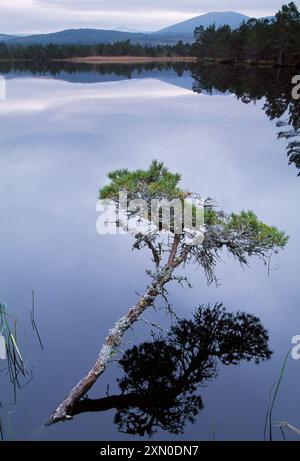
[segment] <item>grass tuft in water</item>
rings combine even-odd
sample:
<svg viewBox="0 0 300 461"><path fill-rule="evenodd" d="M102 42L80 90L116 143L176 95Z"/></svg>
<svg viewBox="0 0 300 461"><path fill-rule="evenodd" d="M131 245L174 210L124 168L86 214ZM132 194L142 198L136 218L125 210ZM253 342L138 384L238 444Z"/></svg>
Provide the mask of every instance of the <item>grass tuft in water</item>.
<svg viewBox="0 0 300 461"><path fill-rule="evenodd" d="M12 317L6 304L0 304L0 333L4 338L5 342L6 354L7 358L6 362L6 366L2 369L0 369L0 373L6 373L9 377L10 381L13 386L14 396L14 402L16 402L16 394L17 388L21 387L19 379L20 375L25 376L27 375L24 361L22 356L18 345L17 334L17 323L16 319Z"/></svg>

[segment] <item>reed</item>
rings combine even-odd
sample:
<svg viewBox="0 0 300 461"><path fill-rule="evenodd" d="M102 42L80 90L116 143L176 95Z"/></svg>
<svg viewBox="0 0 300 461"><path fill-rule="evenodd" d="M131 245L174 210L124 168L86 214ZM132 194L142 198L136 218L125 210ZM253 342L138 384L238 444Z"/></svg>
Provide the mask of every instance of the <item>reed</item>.
<svg viewBox="0 0 300 461"><path fill-rule="evenodd" d="M289 356L291 351L289 350L284 360L283 365L281 369L278 381L274 383L270 390L268 408L265 423L264 435L266 440L267 427L269 426L269 441L273 441L272 425L272 421L273 411L279 392L280 388L285 372ZM272 398L272 392L275 386L275 390L273 396ZM281 431L282 431L282 427L280 426L281 427Z"/></svg>
<svg viewBox="0 0 300 461"><path fill-rule="evenodd" d="M33 288L32 293L32 307L30 311L30 315L33 332L36 333L40 346L42 350L44 349L40 334L35 320L35 291Z"/></svg>

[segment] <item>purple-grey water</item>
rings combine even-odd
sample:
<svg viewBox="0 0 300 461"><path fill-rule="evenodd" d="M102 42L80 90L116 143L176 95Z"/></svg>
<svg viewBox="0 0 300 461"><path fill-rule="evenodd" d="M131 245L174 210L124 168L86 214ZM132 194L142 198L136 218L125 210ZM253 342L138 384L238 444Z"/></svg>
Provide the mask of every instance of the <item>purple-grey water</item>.
<svg viewBox="0 0 300 461"><path fill-rule="evenodd" d="M66 71L56 75L18 71L3 71L7 86L7 98L0 101L0 301L6 303L18 318L21 331L27 336L21 340L28 367L33 366L33 380L17 393L17 404L13 406L11 389L4 375L0 375L2 408L1 417L6 428L5 436L14 440L132 440L140 438L118 432L113 422L114 411L79 415L72 422L44 428L44 422L72 387L92 365L109 328L137 299L137 292L143 292L148 280L144 271L152 266L147 251L131 252L131 236L99 236L96 232L96 205L99 188L105 184L107 172L120 168L147 168L154 157L166 163L170 169L182 173L182 186L216 199L227 212L250 208L263 220L284 230L290 237L287 248L271 259L270 270L254 258L249 269L242 269L237 262L224 256L217 269L220 286L207 286L203 272L192 267L188 270L193 289L172 286L170 296L179 315L189 317L197 305L222 301L229 310L244 310L258 316L269 331L271 349L275 352L271 360L258 366L248 362L236 367L220 367L218 378L200 391L205 407L200 413L195 424L187 424L184 434L176 436L160 429L153 440L262 440L270 387L277 381L293 336L300 335L299 272L300 224L298 212L298 196L300 184L296 167L288 164L285 140L277 140L278 127L263 112L264 97L255 103L244 104L229 91L198 94L192 89L193 79L188 69L179 75L172 69L155 69L133 74L130 78L112 73L98 73L91 68L89 72L70 74ZM300 362L290 357L273 413L274 424L282 420L300 428L299 403ZM111 392L117 391L118 366L112 365L88 396L104 397L109 383ZM30 324L31 289L36 295L35 317L44 345L42 352ZM149 338L150 328L141 322L125 339L133 344ZM145 317L155 320L169 321L164 314L150 311ZM274 439L283 439L279 429L274 426ZM287 431L287 438L296 439L296 435Z"/></svg>

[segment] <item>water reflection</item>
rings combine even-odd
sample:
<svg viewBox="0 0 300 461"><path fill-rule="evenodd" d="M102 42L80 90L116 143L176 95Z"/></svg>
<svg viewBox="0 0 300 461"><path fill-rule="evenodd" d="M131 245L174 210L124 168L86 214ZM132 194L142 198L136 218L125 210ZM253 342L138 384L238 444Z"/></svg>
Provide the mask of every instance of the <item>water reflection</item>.
<svg viewBox="0 0 300 461"><path fill-rule="evenodd" d="M265 68L225 65L207 65L179 62L160 62L117 64L77 64L69 62L54 62L50 63L38 62L21 62L0 62L0 72L8 79L23 76L32 76L49 77L74 83L99 83L133 79L143 79L149 77L199 93L214 95L227 94L233 94L243 103L247 104L265 99L263 109L270 120L276 120L279 128L278 138L288 140L287 153L289 163L300 169L300 104L292 98L292 77L297 73L295 69L277 69L270 67Z"/></svg>
<svg viewBox="0 0 300 461"><path fill-rule="evenodd" d="M102 412L111 409L117 409L114 421L120 431L128 434L142 436L147 435L151 436L160 428L174 434L183 433L186 422L195 423L199 413L203 408L202 398L197 392L199 388L207 385L218 373L218 362L224 365L238 365L242 360L249 361L254 360L256 364L269 359L272 354L269 348L268 333L256 316L242 312L230 313L220 304L216 304L213 308L202 306L197 309L191 320L182 319L177 322L166 335L155 335L152 342L145 342L126 351L119 363L125 375L118 382L121 394L93 400L87 398L80 401L75 408L74 415L87 412Z"/></svg>
<svg viewBox="0 0 300 461"><path fill-rule="evenodd" d="M299 101L293 99L292 94L292 78L296 71L288 69L260 68L231 66L199 65L192 68L192 75L194 79L193 90L198 93L206 92L213 94L216 90L223 93L231 93L244 103L256 102L264 98L265 100L263 109L270 120L277 120L277 126L283 129L278 134L278 138L290 140L287 147L287 155L289 160L289 164L294 164L297 169L300 169L300 141L298 140L300 135L300 106Z"/></svg>
<svg viewBox="0 0 300 461"><path fill-rule="evenodd" d="M228 305L239 305L261 317L269 329L272 340L273 359L257 369L249 363L238 367L219 367L219 377L200 393L207 407L198 417L206 421L201 427L186 420L185 434L180 438L210 440L213 423L218 440L262 439L269 387L278 377L283 359L299 324L299 306L298 259L300 228L295 213L299 183L284 157L284 146L276 141L275 131L261 110L267 89L270 99L276 90L277 70L232 69L233 74L242 73L239 85L248 87L254 79L260 104L244 104L226 95L239 88L230 88L230 81L222 88L212 87L213 98L192 93L196 67L189 67L179 78L172 66L149 70L142 66L133 73L133 80L125 82L126 75L117 76L124 71L113 65L109 75L103 68L72 66L51 76L49 68L34 76L25 64L12 66L1 63L2 71L7 79L8 99L1 102L1 144L0 169L4 172L0 181L1 233L0 252L2 261L0 283L1 299L5 299L25 325L29 317L23 303L34 285L41 295L38 322L47 348L42 354L36 340L33 359L35 379L18 396L18 405L12 421L15 439L88 440L132 439L131 435L119 435L107 412L81 415L73 423L35 431L43 423L51 410L69 390L70 382L77 382L94 356L96 347L111 325L136 298L134 289L145 284L145 259L128 253L128 243L121 239L99 238L95 231L97 191L107 172L121 166L125 168L144 168L155 157L182 171L189 187L216 198L229 209L255 208L261 217L285 229L291 237L289 248L277 258L280 270L272 262L270 279L265 269L254 264L252 271L242 272L231 260L219 271L224 284L217 289L199 285L198 275L191 274L192 284L197 287L187 300L186 292L176 291L179 315L185 317L190 306L222 299ZM299 363L291 360L274 413L273 421L285 420L299 427L299 404L298 391ZM110 382L112 395L117 369L112 366L98 394L88 394L92 397L105 396L106 382ZM191 90L178 97L164 98L163 94L176 94L174 85ZM223 65L218 75L211 73L212 80L224 76L231 70ZM176 436L160 431L155 437L176 440ZM125 98L114 97L122 88L133 96ZM145 341L144 327L136 333L140 342ZM142 94L152 94L164 89L157 98L145 98ZM287 91L292 88L289 75L285 82ZM88 322L82 322L83 309ZM271 86L265 84L266 72ZM105 92L113 97L105 99ZM138 90L140 98L133 97ZM203 87L204 95L210 92Z"/></svg>
<svg viewBox="0 0 300 461"><path fill-rule="evenodd" d="M0 73L12 76L25 74L29 75L58 77L70 82L93 83L104 81L111 81L144 77L148 75L155 76L155 74L160 75L162 72L167 73L174 74L178 77L182 77L184 73L190 71L190 64L182 62L159 62L116 64L89 64L81 63L81 64L66 62L54 62L50 63L42 62L25 62L21 61L11 62L0 62Z"/></svg>

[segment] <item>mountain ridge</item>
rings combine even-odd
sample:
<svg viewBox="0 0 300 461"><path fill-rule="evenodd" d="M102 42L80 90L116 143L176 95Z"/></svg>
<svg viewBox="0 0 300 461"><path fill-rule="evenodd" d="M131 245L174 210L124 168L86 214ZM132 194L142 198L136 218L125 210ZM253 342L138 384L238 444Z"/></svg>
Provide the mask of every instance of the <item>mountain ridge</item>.
<svg viewBox="0 0 300 461"><path fill-rule="evenodd" d="M133 43L149 44L168 43L175 43L178 39L178 37L168 37L168 33L164 37L151 33L143 33L119 31L115 30L97 29L81 28L79 29L68 29L61 31L43 34L39 34L23 37L14 37L5 41L6 44L35 45L39 44L44 45L53 44L58 45L71 44L69 45L82 44L91 45L99 43L113 43L117 41L124 41L129 40ZM183 37L188 39L191 37Z"/></svg>
<svg viewBox="0 0 300 461"><path fill-rule="evenodd" d="M12 34L4 34L0 33L0 42L6 42L14 39L18 37L17 36Z"/></svg>
<svg viewBox="0 0 300 461"><path fill-rule="evenodd" d="M193 34L196 27L201 26L208 27L214 23L217 27L225 25L228 25L232 28L238 28L243 21L247 21L250 17L234 11L229 11L225 12L212 12L197 16L189 19L170 26L164 28L157 32L160 34L171 34L176 33Z"/></svg>
<svg viewBox="0 0 300 461"><path fill-rule="evenodd" d="M68 29L56 32L23 36L4 34L0 34L0 41L6 44L35 45L46 45L50 44L61 45L94 45L100 43L113 43L117 41L124 41L129 40L134 44L138 43L151 45L164 44L174 44L180 40L191 43L193 40L193 36L195 28L201 25L207 27L214 24L218 27L227 24L233 29L238 27L243 21L247 21L250 17L234 11L228 11L226 12L212 12L197 16L184 21L164 28L155 32L133 32L117 30L95 29L90 28Z"/></svg>

